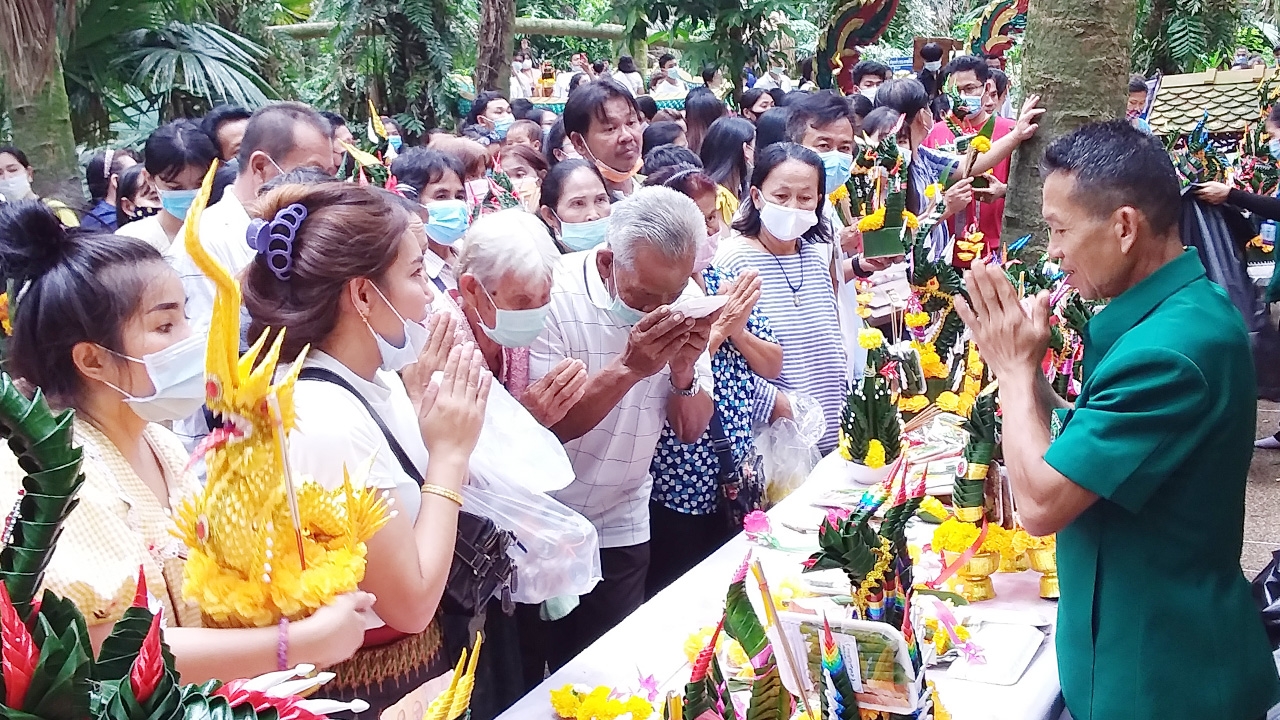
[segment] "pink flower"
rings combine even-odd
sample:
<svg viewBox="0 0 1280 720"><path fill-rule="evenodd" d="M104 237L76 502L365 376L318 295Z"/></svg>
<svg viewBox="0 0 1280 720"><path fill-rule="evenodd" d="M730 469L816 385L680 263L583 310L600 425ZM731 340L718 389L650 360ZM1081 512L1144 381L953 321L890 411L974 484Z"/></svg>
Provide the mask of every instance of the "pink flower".
<svg viewBox="0 0 1280 720"><path fill-rule="evenodd" d="M827 512L827 522L834 528L838 528L839 524L850 517L852 511L847 508L829 508Z"/></svg>
<svg viewBox="0 0 1280 720"><path fill-rule="evenodd" d="M762 511L757 510L750 513L744 518L743 525L743 529L748 536L753 539L760 535L771 533L771 525L768 516Z"/></svg>
<svg viewBox="0 0 1280 720"><path fill-rule="evenodd" d="M810 569L815 566L818 559L814 557L810 557L802 562L802 566L806 569Z"/></svg>

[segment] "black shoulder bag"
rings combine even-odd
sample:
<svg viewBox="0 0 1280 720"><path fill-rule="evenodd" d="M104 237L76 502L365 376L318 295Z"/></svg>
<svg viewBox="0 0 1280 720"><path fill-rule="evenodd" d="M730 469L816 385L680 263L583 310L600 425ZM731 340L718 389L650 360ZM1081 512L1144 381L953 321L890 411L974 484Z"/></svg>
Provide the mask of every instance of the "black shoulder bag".
<svg viewBox="0 0 1280 720"><path fill-rule="evenodd" d="M733 457L733 441L726 436L718 408L713 412L708 429L711 439L711 447L719 464L718 489L718 510L730 532L741 532L746 515L763 507L764 476L761 471L759 455L753 452L739 464Z"/></svg>
<svg viewBox="0 0 1280 720"><path fill-rule="evenodd" d="M507 551L516 540L511 533L498 527L491 519L460 510L454 554L442 601L442 610L451 615L478 616L483 612L488 599L500 590L504 612L510 613L515 610L511 598L517 583L515 566ZM327 382L344 388L358 399L382 432L401 468L422 487L425 480L390 430L365 398L341 376L325 368L309 367L301 371L298 379Z"/></svg>

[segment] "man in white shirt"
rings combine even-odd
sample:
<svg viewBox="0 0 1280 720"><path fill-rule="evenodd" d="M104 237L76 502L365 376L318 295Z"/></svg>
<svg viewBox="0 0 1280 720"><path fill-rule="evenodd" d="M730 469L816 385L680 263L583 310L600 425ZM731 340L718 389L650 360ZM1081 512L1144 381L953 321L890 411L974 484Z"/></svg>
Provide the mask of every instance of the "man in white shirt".
<svg viewBox="0 0 1280 720"><path fill-rule="evenodd" d="M614 206L606 243L596 249L562 256L555 281L546 329L530 349L530 380L535 382L567 357L585 362L589 377L584 397L551 429L564 442L577 479L553 496L590 520L599 530L603 581L581 600L581 605L549 632L548 658L553 668L563 664L642 604L649 557L649 466L664 422L683 440L692 443L705 431L713 411L711 364L706 350L713 314L697 321L670 307L680 300L702 295L690 280L697 241L707 233L701 213L689 198L664 187L644 188Z"/></svg>
<svg viewBox="0 0 1280 720"><path fill-rule="evenodd" d="M768 72L757 78L752 88L765 90L780 89L784 92L790 92L793 87L793 82L786 74L786 67L776 66L770 68Z"/></svg>
<svg viewBox="0 0 1280 720"><path fill-rule="evenodd" d="M254 259L254 250L247 244L246 233L251 221L245 206L255 200L262 185L273 177L300 167L316 167L331 175L335 173L331 124L315 110L301 103L283 102L260 108L250 119L239 149L237 178L224 194L222 200L204 211L200 227L200 239L207 251L235 276ZM194 265L182 242L175 242L168 251L168 259L179 274L187 294L187 315L195 327L208 327L215 291L211 281Z"/></svg>

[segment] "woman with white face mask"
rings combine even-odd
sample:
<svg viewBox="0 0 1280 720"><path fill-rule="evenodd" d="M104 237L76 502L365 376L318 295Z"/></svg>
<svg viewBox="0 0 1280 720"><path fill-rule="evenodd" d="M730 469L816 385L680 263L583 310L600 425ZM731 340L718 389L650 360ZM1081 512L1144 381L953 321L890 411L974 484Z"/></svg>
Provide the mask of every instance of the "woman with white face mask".
<svg viewBox="0 0 1280 720"><path fill-rule="evenodd" d="M13 331L8 347L8 370L32 388L39 387L55 407L74 409L73 440L82 449L84 482L44 577L44 587L73 601L88 621L88 634L96 649L133 599L141 566L148 591L163 608L164 634L184 681L229 680L277 670L279 648L287 642L287 664L333 665L352 655L362 643L370 595L355 592L285 628L284 644L279 628L223 629L202 628L199 608L183 600L183 545L171 532L169 516L198 485L186 468L189 459L179 439L160 424L190 415L204 403L205 336L193 333L184 316L185 295L179 277L155 248L135 238L105 234L67 235L51 211L35 200L0 205L0 264L8 277L26 285L13 316ZM0 502L11 508L26 473L7 451L0 460Z"/></svg>
<svg viewBox="0 0 1280 720"><path fill-rule="evenodd" d="M717 202L717 182L692 164L680 164L660 169L648 177L645 184L668 187L693 199L704 216L707 234L696 250L692 279L708 295L727 296L726 304L713 324L709 340L718 432L714 423L695 443L681 443L668 423L663 429L649 469L654 481L650 499L650 560L645 596L651 597L712 553L737 532L727 526L719 510L720 459L711 445L720 435L732 443L732 460L740 464L751 452L753 417L771 414L774 393L757 394L758 378L776 379L783 368L783 350L758 305L763 285L759 273L750 267L737 274L713 263L725 229ZM769 404L769 409L757 409L757 404Z"/></svg>
<svg viewBox="0 0 1280 720"><path fill-rule="evenodd" d="M836 446L840 414L845 398L846 359L836 307L836 298L829 266L829 250L820 246L832 241L832 230L823 210L826 196L824 165L816 152L794 143L775 143L757 152L749 194L731 227L742 235L722 242L715 264L739 274L751 269L758 272L763 283L758 306L768 318L784 353L781 373L773 383L780 389L816 398L823 408L828 430L817 446L824 455Z"/></svg>
<svg viewBox="0 0 1280 720"><path fill-rule="evenodd" d="M287 328L281 362L294 361L309 347L295 392L296 427L289 439L293 470L331 488L342 485L345 468L354 472L370 463L366 485L387 489L397 512L368 543L367 568L361 588L375 595L375 622L357 656L333 669L338 677L323 689L330 697L366 699L372 708L359 716L372 718L447 669L449 660L441 650L442 632L436 617L453 555L461 497L459 492L467 477L468 460L478 438L491 378L473 344L450 347L456 323L445 313L428 315L432 292L424 271L421 241L410 228L410 214L383 191L341 183L284 186L261 198L257 211L268 222L280 213L305 214L286 249L287 264L259 254L242 278L245 303L251 317L250 334L256 337L266 327ZM438 385L429 381L434 370L444 370Z"/></svg>
<svg viewBox="0 0 1280 720"><path fill-rule="evenodd" d="M562 252L569 253L589 250L604 242L611 215L611 198L601 174L593 164L580 158L561 161L543 179L539 201L538 215L548 227Z"/></svg>
<svg viewBox="0 0 1280 720"><path fill-rule="evenodd" d="M32 188L34 177L34 169L23 151L11 145L0 146L0 195L6 202L15 202L26 199L35 199L39 198ZM53 210L64 227L76 227L80 224L78 214L61 201L51 198L43 198L44 203Z"/></svg>

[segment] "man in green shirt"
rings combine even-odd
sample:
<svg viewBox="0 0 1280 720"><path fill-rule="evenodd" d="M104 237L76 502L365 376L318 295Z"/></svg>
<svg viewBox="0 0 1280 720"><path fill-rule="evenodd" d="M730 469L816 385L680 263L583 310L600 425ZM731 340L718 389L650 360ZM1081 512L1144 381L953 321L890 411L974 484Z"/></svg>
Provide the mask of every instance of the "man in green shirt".
<svg viewBox="0 0 1280 720"><path fill-rule="evenodd" d="M1240 566L1245 488L1256 412L1254 373L1245 326L1223 290L1209 281L1196 251L1182 248L1178 233L1179 185L1169 159L1157 141L1120 121L1089 125L1050 144L1043 159L1043 213L1050 230L1049 252L1085 299L1111 299L1084 330L1083 391L1073 407L1058 398L1039 369L1050 337L1047 295L1022 300L999 268L983 265L966 274L969 302L957 298L956 306L1000 384L1005 458L1021 523L1034 535L1056 533L1061 594L1056 639L1061 682L1067 706L1075 720L1206 719L1259 720L1280 697L1280 686L1260 618Z"/></svg>

